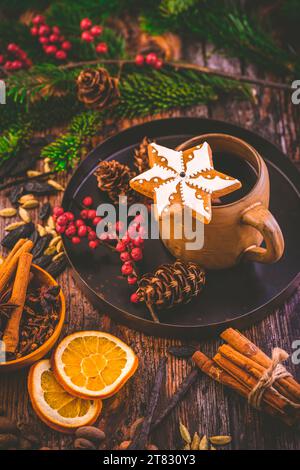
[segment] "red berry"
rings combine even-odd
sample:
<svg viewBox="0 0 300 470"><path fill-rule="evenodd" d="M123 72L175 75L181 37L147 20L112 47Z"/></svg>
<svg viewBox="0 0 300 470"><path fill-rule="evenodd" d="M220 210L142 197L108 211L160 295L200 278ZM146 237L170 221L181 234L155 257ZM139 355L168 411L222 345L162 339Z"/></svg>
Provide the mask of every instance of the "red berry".
<svg viewBox="0 0 300 470"><path fill-rule="evenodd" d="M48 45L50 46L46 46L45 49L46 54L51 55L56 53L57 49L58 48L54 45Z"/></svg>
<svg viewBox="0 0 300 470"><path fill-rule="evenodd" d="M31 28L30 31L32 36L34 36L38 35L39 31L39 29L35 26Z"/></svg>
<svg viewBox="0 0 300 470"><path fill-rule="evenodd" d="M88 210L84 209L80 212L80 214L82 219L87 219L88 217Z"/></svg>
<svg viewBox="0 0 300 470"><path fill-rule="evenodd" d="M56 34L51 34L49 38L50 42L54 42L52 43L58 42L59 38L60 37Z"/></svg>
<svg viewBox="0 0 300 470"><path fill-rule="evenodd" d="M62 226L58 224L57 223L55 229L57 233L61 234L65 232L65 228L67 227L63 226Z"/></svg>
<svg viewBox="0 0 300 470"><path fill-rule="evenodd" d="M78 231L77 232L79 237L85 237L87 234L87 227L85 225L81 225L83 226L78 227Z"/></svg>
<svg viewBox="0 0 300 470"><path fill-rule="evenodd" d="M104 241L108 241L109 239L109 234L107 232L103 232L100 236L100 238L99 236L100 240Z"/></svg>
<svg viewBox="0 0 300 470"><path fill-rule="evenodd" d="M96 240L93 240L89 241L89 247L92 249L96 249L98 246L98 241Z"/></svg>
<svg viewBox="0 0 300 470"><path fill-rule="evenodd" d="M157 56L156 54L152 52L152 53L147 54L146 59L146 63L151 66L155 64L157 60Z"/></svg>
<svg viewBox="0 0 300 470"><path fill-rule="evenodd" d="M42 15L37 15L32 19L32 23L35 25L39 25L44 23L45 21L45 17Z"/></svg>
<svg viewBox="0 0 300 470"><path fill-rule="evenodd" d="M96 210L92 209L90 209L86 212L88 212L87 216L89 220L90 219L92 220L96 217L97 213L96 215Z"/></svg>
<svg viewBox="0 0 300 470"><path fill-rule="evenodd" d="M61 48L66 51L69 51L72 47L72 45L70 41L63 41L61 45Z"/></svg>
<svg viewBox="0 0 300 470"><path fill-rule="evenodd" d="M74 219L74 214L72 212L68 211L69 212L65 212L64 214L68 221L72 222Z"/></svg>
<svg viewBox="0 0 300 470"><path fill-rule="evenodd" d="M118 242L116 246L116 250L121 253L125 251L126 249L126 245L121 241L119 242Z"/></svg>
<svg viewBox="0 0 300 470"><path fill-rule="evenodd" d="M102 218L98 216L97 216L92 220L92 224L95 226L96 226L101 222Z"/></svg>
<svg viewBox="0 0 300 470"><path fill-rule="evenodd" d="M11 70L12 66L12 62L10 61L6 61L4 65L4 68L7 70Z"/></svg>
<svg viewBox="0 0 300 470"><path fill-rule="evenodd" d="M157 70L162 68L163 64L163 60L158 58L154 64L153 65L154 68L157 69Z"/></svg>
<svg viewBox="0 0 300 470"><path fill-rule="evenodd" d="M65 234L67 237L71 237L76 234L76 227L73 225L70 226L66 229Z"/></svg>
<svg viewBox="0 0 300 470"><path fill-rule="evenodd" d="M68 221L67 217L63 214L64 215L60 215L57 219L57 224L63 226L65 226L66 225Z"/></svg>
<svg viewBox="0 0 300 470"><path fill-rule="evenodd" d="M92 21L89 18L85 18L81 20L80 25L81 30L85 30L90 29L92 25Z"/></svg>
<svg viewBox="0 0 300 470"><path fill-rule="evenodd" d="M97 239L97 235L95 231L91 230L90 232L89 230L88 236L88 240L90 241L95 240Z"/></svg>
<svg viewBox="0 0 300 470"><path fill-rule="evenodd" d="M133 270L133 267L131 263L130 262L126 262L122 265L121 270L122 274L127 276L131 274L132 274Z"/></svg>
<svg viewBox="0 0 300 470"><path fill-rule="evenodd" d="M64 214L64 210L63 208L59 206L55 206L53 209L53 215L57 216L58 217L63 214Z"/></svg>
<svg viewBox="0 0 300 470"><path fill-rule="evenodd" d="M58 35L60 35L60 28L57 26L53 26L52 29L52 33Z"/></svg>
<svg viewBox="0 0 300 470"><path fill-rule="evenodd" d="M77 219L75 222L75 226L78 227L85 225L85 222L81 219Z"/></svg>
<svg viewBox="0 0 300 470"><path fill-rule="evenodd" d="M93 26L90 30L90 33L94 36L98 36L102 34L102 27L98 25Z"/></svg>
<svg viewBox="0 0 300 470"><path fill-rule="evenodd" d="M43 25L39 27L38 33L40 36L44 36L49 34L50 33L50 29L48 25Z"/></svg>
<svg viewBox="0 0 300 470"><path fill-rule="evenodd" d="M130 301L133 303L138 303L139 301L139 295L138 297L137 293L133 293L130 298Z"/></svg>
<svg viewBox="0 0 300 470"><path fill-rule="evenodd" d="M10 43L9 45L8 43L7 49L9 52L14 53L18 51L20 50L18 49L20 49L18 45L14 43Z"/></svg>
<svg viewBox="0 0 300 470"><path fill-rule="evenodd" d="M135 248L133 248L131 252L131 256L134 261L139 261L143 258L143 254L141 249L137 247Z"/></svg>
<svg viewBox="0 0 300 470"><path fill-rule="evenodd" d="M135 62L137 66L143 66L145 61L145 59L143 55L141 54L137 54L135 58Z"/></svg>
<svg viewBox="0 0 300 470"><path fill-rule="evenodd" d="M86 226L88 234L89 233L93 231L92 227L88 226Z"/></svg>
<svg viewBox="0 0 300 470"><path fill-rule="evenodd" d="M137 247L143 246L144 244L144 239L141 237L139 236L133 240L133 245Z"/></svg>
<svg viewBox="0 0 300 470"><path fill-rule="evenodd" d="M131 276L128 276L127 280L129 285L133 285L136 284L137 280L137 277L133 275L129 275Z"/></svg>
<svg viewBox="0 0 300 470"><path fill-rule="evenodd" d="M76 245L80 243L81 241L79 237L75 236L74 237L73 236L71 240L72 242L72 243Z"/></svg>
<svg viewBox="0 0 300 470"><path fill-rule="evenodd" d="M100 43L96 46L96 52L100 54L104 54L107 53L108 49L108 47L106 43L102 42Z"/></svg>
<svg viewBox="0 0 300 470"><path fill-rule="evenodd" d="M120 258L122 262L130 261L131 257L129 252L128 251L124 251L120 254Z"/></svg>
<svg viewBox="0 0 300 470"><path fill-rule="evenodd" d="M44 45L49 43L49 38L45 36L40 36L39 39L38 39L41 44Z"/></svg>
<svg viewBox="0 0 300 470"><path fill-rule="evenodd" d="M87 207L89 207L93 204L93 200L92 197L86 196L88 197L86 197L82 200L82 204Z"/></svg>
<svg viewBox="0 0 300 470"><path fill-rule="evenodd" d="M11 67L12 70L18 70L22 68L22 64L21 61L17 60L16 60L12 62Z"/></svg>
<svg viewBox="0 0 300 470"><path fill-rule="evenodd" d="M89 33L91 32L85 31L81 34L82 41L83 40L87 42L92 42L94 41L94 37Z"/></svg>
<svg viewBox="0 0 300 470"><path fill-rule="evenodd" d="M0 55L0 63L1 65L4 61L4 57L1 53Z"/></svg>
<svg viewBox="0 0 300 470"><path fill-rule="evenodd" d="M63 50L58 50L55 55L56 59L61 60L65 60L67 57L67 55L65 51Z"/></svg>
<svg viewBox="0 0 300 470"><path fill-rule="evenodd" d="M124 245L128 245L132 240L129 234L127 233L129 232L127 232L122 239L122 243L123 241Z"/></svg>

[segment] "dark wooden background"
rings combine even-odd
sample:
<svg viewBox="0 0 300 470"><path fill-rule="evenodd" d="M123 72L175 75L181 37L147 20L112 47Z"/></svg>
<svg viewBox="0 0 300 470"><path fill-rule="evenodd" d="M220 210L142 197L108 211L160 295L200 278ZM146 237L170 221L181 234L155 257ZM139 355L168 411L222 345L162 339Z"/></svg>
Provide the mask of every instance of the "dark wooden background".
<svg viewBox="0 0 300 470"><path fill-rule="evenodd" d="M233 437L231 449L300 449L300 431L291 430L268 417L250 408L241 398L204 376L200 374L198 379L182 402L150 438L160 449L181 449L183 444L179 434L179 418L193 432L210 435L229 434ZM67 303L67 319L62 335L81 330L92 329L107 331L119 337L131 346L138 355L140 364L137 372L116 397L106 401L99 425L108 434L104 445L108 450L127 439L130 425L144 414L159 361L170 346L181 342L150 337L114 323L103 311L96 311L74 283L72 272L68 269L60 279ZM168 113L167 116L198 116L226 120L257 132L279 146L297 166L300 161L300 106L292 105L290 93L269 88L255 87L256 103L240 101L228 97L208 106L199 106L186 111ZM8 415L32 426L41 435L41 445L62 449L72 449L72 438L52 431L40 422L32 410L26 388L27 370L0 377L0 406ZM291 352L291 343L300 337L300 287L287 302L278 309L270 312L266 319L245 331L246 335L268 353L277 345ZM229 60L215 53L211 47L200 44L194 44L186 49L185 56L188 60L236 74L242 73L250 76L274 80L279 78L261 75L252 67L245 67L236 59ZM163 408L165 404L191 369L189 362L169 356L167 366L167 380L163 387L159 406ZM218 339L200 342L201 349L210 357L214 354L219 344ZM289 360L289 368L300 381L300 366L293 366ZM2 193L0 199L1 208L9 203ZM120 123L120 128L139 121ZM0 234L3 234L4 221L0 220Z"/></svg>

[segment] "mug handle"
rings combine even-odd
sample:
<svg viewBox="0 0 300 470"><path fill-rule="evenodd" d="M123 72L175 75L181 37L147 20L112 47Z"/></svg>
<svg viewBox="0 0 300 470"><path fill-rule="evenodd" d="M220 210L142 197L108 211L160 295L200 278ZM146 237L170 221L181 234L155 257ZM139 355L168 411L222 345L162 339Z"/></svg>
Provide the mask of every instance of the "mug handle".
<svg viewBox="0 0 300 470"><path fill-rule="evenodd" d="M269 210L260 203L251 206L243 212L241 219L242 223L249 225L256 229L261 233L265 240L266 248L255 246L251 246L245 249L242 255L244 259L251 261L263 263L274 263L280 259L284 250L284 239L280 228L276 220Z"/></svg>

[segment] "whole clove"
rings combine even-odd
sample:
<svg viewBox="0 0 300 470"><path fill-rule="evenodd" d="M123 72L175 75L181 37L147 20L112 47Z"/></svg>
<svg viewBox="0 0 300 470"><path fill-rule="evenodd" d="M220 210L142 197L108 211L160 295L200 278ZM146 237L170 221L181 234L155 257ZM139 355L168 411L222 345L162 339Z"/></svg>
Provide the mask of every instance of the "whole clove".
<svg viewBox="0 0 300 470"><path fill-rule="evenodd" d="M130 450L140 450L144 449L147 444L149 440L150 431L153 418L157 405L161 388L165 378L166 372L166 368L167 358L163 357L160 361L156 377L154 383L144 420L139 429L137 434L128 448Z"/></svg>
<svg viewBox="0 0 300 470"><path fill-rule="evenodd" d="M30 237L30 236L34 230L34 224L31 222L28 223L23 225L11 231L2 239L1 244L4 247L11 250L18 241L22 238L26 238Z"/></svg>
<svg viewBox="0 0 300 470"><path fill-rule="evenodd" d="M43 204L39 212L39 217L42 221L47 220L51 213L51 206L49 202L48 202L44 204Z"/></svg>

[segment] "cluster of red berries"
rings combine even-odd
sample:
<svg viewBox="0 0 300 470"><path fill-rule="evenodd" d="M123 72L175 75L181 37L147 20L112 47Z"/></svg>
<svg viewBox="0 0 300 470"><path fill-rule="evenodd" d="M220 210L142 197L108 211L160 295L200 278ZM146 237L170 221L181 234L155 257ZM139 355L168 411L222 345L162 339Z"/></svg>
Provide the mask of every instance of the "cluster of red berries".
<svg viewBox="0 0 300 470"><path fill-rule="evenodd" d="M27 54L21 47L14 43L10 43L7 47L7 52L8 56L5 57L4 55L0 54L0 65L3 65L4 69L10 71L15 71L31 67L33 62L28 58Z"/></svg>
<svg viewBox="0 0 300 470"><path fill-rule="evenodd" d="M74 245L80 244L82 239L87 238L89 247L93 250L98 247L101 241L97 238L96 227L102 219L96 215L96 211L94 209L90 209L93 203L92 197L85 197L82 202L86 209L83 209L80 214L80 218L76 219L73 213L69 211L64 211L63 207L55 207L53 210L53 217L56 224L55 228L57 233L66 235Z"/></svg>
<svg viewBox="0 0 300 470"><path fill-rule="evenodd" d="M123 275L127 277L128 284L133 285L137 283L138 278L135 266L135 263L142 260L143 256L143 252L144 240L142 237L142 231L138 229L141 228L141 222L139 214L135 218L132 224L129 229L125 234L118 242L116 246L116 250L120 253L120 258L122 262L121 271Z"/></svg>
<svg viewBox="0 0 300 470"><path fill-rule="evenodd" d="M95 38L96 38L101 35L103 30L101 26L99 25L93 25L92 21L88 18L85 18L81 20L80 25L81 31L82 29L81 38L82 40L90 43L94 42ZM104 42L99 42L95 47L96 52L100 54L104 54L108 52L108 47L106 43Z"/></svg>
<svg viewBox="0 0 300 470"><path fill-rule="evenodd" d="M152 53L149 53L145 56L141 54L137 54L135 58L135 62L137 66L141 66L148 65L156 69L161 69L163 65L163 60L157 56L154 52L150 52Z"/></svg>
<svg viewBox="0 0 300 470"><path fill-rule="evenodd" d="M73 47L70 41L65 40L64 36L62 36L60 30L58 26L49 27L46 23L44 15L36 15L32 21L33 26L32 26L30 31L33 36L38 36L38 39L43 48L44 52L48 55L53 55L56 59L61 60L67 60L67 52Z"/></svg>

